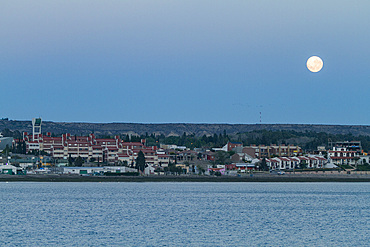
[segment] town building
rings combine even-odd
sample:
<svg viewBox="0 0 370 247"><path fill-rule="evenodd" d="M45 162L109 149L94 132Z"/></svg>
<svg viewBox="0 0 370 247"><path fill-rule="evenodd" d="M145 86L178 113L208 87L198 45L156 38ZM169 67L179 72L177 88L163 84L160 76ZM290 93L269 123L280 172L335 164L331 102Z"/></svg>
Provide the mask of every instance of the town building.
<svg viewBox="0 0 370 247"><path fill-rule="evenodd" d="M157 153L157 146L149 147L145 146L145 138L140 142L126 142L122 140L117 135L113 138L98 138L93 134L86 136L73 136L70 134L63 134L58 137L52 137L50 132L45 135L41 134L41 119L33 119L33 133L30 134L26 132L23 133L23 140L26 144L26 152L40 152L45 153L56 159L62 159L66 160L71 158L74 159L80 157L86 161L88 161L114 165L123 164L134 166L138 153L142 151L146 159L147 164L164 166L168 166L170 160L168 154L164 153Z"/></svg>
<svg viewBox="0 0 370 247"><path fill-rule="evenodd" d="M294 145L274 145L274 144L269 146L261 145L255 145L247 146L243 147L242 152L247 154L253 158L262 158L281 157L298 156L303 154L303 151L301 147Z"/></svg>
<svg viewBox="0 0 370 247"><path fill-rule="evenodd" d="M333 149L328 151L328 154L333 163L337 165L356 165L356 162L360 159L360 155L358 151L349 150L345 147L333 147Z"/></svg>
<svg viewBox="0 0 370 247"><path fill-rule="evenodd" d="M334 147L337 148L344 148L348 151L354 151L358 153L362 153L363 150L362 149L361 141L339 141L335 142L329 142L329 147L331 151Z"/></svg>

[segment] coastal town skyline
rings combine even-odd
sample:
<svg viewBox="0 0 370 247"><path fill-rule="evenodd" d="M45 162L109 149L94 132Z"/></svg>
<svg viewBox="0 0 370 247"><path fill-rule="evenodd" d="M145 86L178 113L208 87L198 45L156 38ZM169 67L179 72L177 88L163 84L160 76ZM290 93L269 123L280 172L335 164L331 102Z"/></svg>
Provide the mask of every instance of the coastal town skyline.
<svg viewBox="0 0 370 247"><path fill-rule="evenodd" d="M222 1L218 0L124 0L71 0L2 0L0 6L0 78L1 86L0 108L0 150L1 246L369 246L370 197L370 115L368 111L368 97L370 90L370 14L370 1L320 0L303 1L245 0Z"/></svg>
<svg viewBox="0 0 370 247"><path fill-rule="evenodd" d="M368 154L369 146L368 138L357 137L364 141L364 146L360 140L331 141L345 136L341 135L331 135L326 144L328 135L324 133L317 133L316 138L312 138L312 132L308 133L312 139L311 143L303 142L305 149L297 145L297 141L305 136L296 132L282 132L256 131L247 137L242 138L241 134L229 136L226 132L207 136L197 137L193 134L188 135L184 132L182 136L168 136L152 134L138 135L123 134L111 136L90 134L86 136L67 133L59 135L42 131L42 118L32 118L32 132L24 132L5 130L5 138L0 132L0 174L17 175L44 174L71 174L89 176L116 176L117 174L134 176L143 175L178 175L182 174L216 176L229 175L234 176L243 173L249 173L258 172L264 176L268 172L277 175L283 175L287 172L295 174L296 171L305 172L345 171L349 172L354 171L366 174L369 169L369 158ZM347 135L350 139L354 136ZM296 143L291 143L294 138Z"/></svg>
<svg viewBox="0 0 370 247"><path fill-rule="evenodd" d="M0 104L2 108L2 117L19 120L32 118L38 116L51 121L68 122L192 123L267 123L369 125L370 117L366 111L370 73L368 69L370 52L367 48L370 38L370 17L367 13L370 5L366 0L353 2L341 1L278 2L270 1L234 1L230 3L215 1L129 1L121 2L79 1L75 2L55 1L4 1L0 13L0 32L2 36L0 43L0 78L3 88ZM325 62L321 72L313 73L306 68L306 60L312 56L319 56Z"/></svg>

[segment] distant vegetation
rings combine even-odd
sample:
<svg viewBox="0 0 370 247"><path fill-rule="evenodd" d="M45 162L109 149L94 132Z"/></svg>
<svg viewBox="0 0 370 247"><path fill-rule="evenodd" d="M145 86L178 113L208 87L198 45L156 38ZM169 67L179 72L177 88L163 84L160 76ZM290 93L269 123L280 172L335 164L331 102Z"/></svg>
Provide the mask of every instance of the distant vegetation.
<svg viewBox="0 0 370 247"><path fill-rule="evenodd" d="M147 124L131 123L97 123L53 122L44 120L42 123L42 131L54 133L59 136L64 133L69 133L73 135L87 135L91 133L98 135L118 135L122 134L145 135L145 133L168 136L181 136L184 132L189 135L193 134L198 137L202 137L204 135L209 136L215 134L222 134L225 132L230 135L235 135L239 133L247 133L255 131L294 131L302 133L311 132L317 133L340 134L346 135L351 133L355 136L370 136L370 125L334 125L290 124L202 124L180 123ZM30 133L32 130L32 125L31 121L23 121L0 119L0 130L8 129L12 131L26 131Z"/></svg>
<svg viewBox="0 0 370 247"><path fill-rule="evenodd" d="M365 152L369 151L370 147L370 136L355 136L351 134L330 134L323 132L318 133L311 131L302 132L290 131L272 131L262 130L260 131L254 131L242 134L237 135L237 140L242 141L244 145L256 144L257 145L284 144L297 145L301 146L305 150L311 151L317 149L317 146L327 146L329 141L335 142L336 141L361 141L362 147Z"/></svg>
<svg viewBox="0 0 370 247"><path fill-rule="evenodd" d="M132 136L130 140L129 135L124 135L121 137L127 141L139 141L146 138L147 146L159 146L160 143L165 144L174 144L180 146L185 146L190 148L201 147L211 148L224 146L228 141L237 142L242 142L244 146L255 144L258 145L282 144L289 145L298 145L307 151L312 151L317 149L317 146L327 146L329 141L361 141L363 149L367 153L370 149L370 136L354 136L350 134L335 134L308 132L284 131L274 131L260 130L239 134L229 135L225 132L222 134L215 134L208 136L204 135L200 137L195 136L194 134L188 135L184 132L182 136L174 136L166 137L163 135L148 134L139 136Z"/></svg>

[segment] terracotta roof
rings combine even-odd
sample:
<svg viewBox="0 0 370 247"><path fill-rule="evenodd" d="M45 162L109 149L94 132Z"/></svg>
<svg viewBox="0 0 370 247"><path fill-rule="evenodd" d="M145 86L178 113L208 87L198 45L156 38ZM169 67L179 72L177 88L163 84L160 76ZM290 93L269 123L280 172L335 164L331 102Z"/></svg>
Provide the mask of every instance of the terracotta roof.
<svg viewBox="0 0 370 247"><path fill-rule="evenodd" d="M106 148L110 151L114 150L118 150L118 148L114 147L108 147Z"/></svg>
<svg viewBox="0 0 370 247"><path fill-rule="evenodd" d="M209 170L216 171L220 171L225 169L223 168L209 168Z"/></svg>
<svg viewBox="0 0 370 247"><path fill-rule="evenodd" d="M313 157L307 157L311 160L319 160L317 158Z"/></svg>
<svg viewBox="0 0 370 247"><path fill-rule="evenodd" d="M299 160L310 160L306 157L301 156L297 158L301 159Z"/></svg>
<svg viewBox="0 0 370 247"><path fill-rule="evenodd" d="M67 140L67 143L70 144L89 144L89 142L85 141L81 141Z"/></svg>
<svg viewBox="0 0 370 247"><path fill-rule="evenodd" d="M331 157L331 159L352 159L356 157L354 157Z"/></svg>
<svg viewBox="0 0 370 247"><path fill-rule="evenodd" d="M121 157L131 157L128 155L123 153L119 153L118 156Z"/></svg>
<svg viewBox="0 0 370 247"><path fill-rule="evenodd" d="M327 160L323 157L315 157L320 160L325 160L323 161Z"/></svg>
<svg viewBox="0 0 370 247"><path fill-rule="evenodd" d="M290 159L285 157L279 157L280 160L286 161L290 161Z"/></svg>
<svg viewBox="0 0 370 247"><path fill-rule="evenodd" d="M123 145L129 145L127 146L137 145L144 146L142 143L138 142L122 142Z"/></svg>
<svg viewBox="0 0 370 247"><path fill-rule="evenodd" d="M62 137L53 137L43 136L43 139L46 140L62 140Z"/></svg>

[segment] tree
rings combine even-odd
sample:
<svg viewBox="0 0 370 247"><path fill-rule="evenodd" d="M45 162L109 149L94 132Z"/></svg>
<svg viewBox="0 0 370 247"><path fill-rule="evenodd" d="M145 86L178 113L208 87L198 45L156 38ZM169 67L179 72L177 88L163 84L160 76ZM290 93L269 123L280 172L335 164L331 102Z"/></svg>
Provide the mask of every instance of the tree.
<svg viewBox="0 0 370 247"><path fill-rule="evenodd" d="M201 167L198 167L199 175L203 175L202 174L204 175L205 171L205 169Z"/></svg>
<svg viewBox="0 0 370 247"><path fill-rule="evenodd" d="M26 147L25 149L26 145L25 143L22 139L20 142L16 144L15 149L16 153L25 154L26 152Z"/></svg>
<svg viewBox="0 0 370 247"><path fill-rule="evenodd" d="M71 166L72 166L74 160L73 159L71 156L71 154L69 154L68 161L68 165Z"/></svg>
<svg viewBox="0 0 370 247"><path fill-rule="evenodd" d="M211 160L209 161L212 166L212 168L216 168L218 163L217 162L216 160Z"/></svg>
<svg viewBox="0 0 370 247"><path fill-rule="evenodd" d="M266 158L263 158L260 164L260 169L263 171L268 171L268 169L269 169L267 165Z"/></svg>
<svg viewBox="0 0 370 247"><path fill-rule="evenodd" d="M302 160L300 164L300 168L304 169L307 168L307 164L305 160Z"/></svg>
<svg viewBox="0 0 370 247"><path fill-rule="evenodd" d="M168 166L168 171L169 171L174 174L178 174L179 175L183 173L183 169L180 167L179 167L175 165L177 164L173 163L170 162Z"/></svg>
<svg viewBox="0 0 370 247"><path fill-rule="evenodd" d="M83 165L84 161L80 156L78 156L75 161L75 165L79 167L81 167Z"/></svg>
<svg viewBox="0 0 370 247"><path fill-rule="evenodd" d="M22 149L21 153L24 154L26 154L26 142L22 141Z"/></svg>
<svg viewBox="0 0 370 247"><path fill-rule="evenodd" d="M228 157L229 159L229 154L227 152L223 151L217 151L216 155L215 159L216 158L215 160L218 164L225 165L227 161Z"/></svg>
<svg viewBox="0 0 370 247"><path fill-rule="evenodd" d="M140 170L142 173L145 169L145 157L143 152L141 151L139 151L138 156L136 160L136 169Z"/></svg>
<svg viewBox="0 0 370 247"><path fill-rule="evenodd" d="M161 171L162 171L160 167L156 167L158 168L155 168L154 172L156 172L159 176Z"/></svg>
<svg viewBox="0 0 370 247"><path fill-rule="evenodd" d="M10 145L6 145L5 149L1 152L4 154L9 154L11 151L10 147L8 146Z"/></svg>

